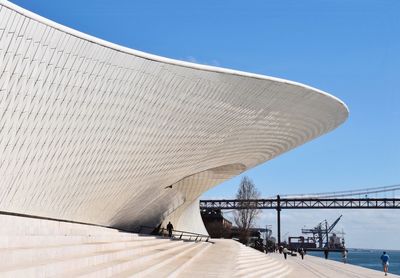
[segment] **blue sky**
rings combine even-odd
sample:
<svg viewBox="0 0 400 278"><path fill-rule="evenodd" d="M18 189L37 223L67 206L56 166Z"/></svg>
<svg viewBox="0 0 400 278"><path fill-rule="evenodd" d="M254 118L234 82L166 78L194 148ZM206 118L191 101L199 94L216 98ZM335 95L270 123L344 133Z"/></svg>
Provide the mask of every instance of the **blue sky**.
<svg viewBox="0 0 400 278"><path fill-rule="evenodd" d="M400 184L400 15L400 0L355 0L351 1L323 0L285 1L281 0L239 1L218 1L214 0L192 1L116 1L94 0L76 1L14 0L12 2L57 22L86 33L135 49L167 57L247 71L298 81L326 91L342 99L350 108L350 116L347 122L334 131L247 172L264 196L292 193L330 191L386 185ZM376 219L400 222L399 213L393 211L367 212L344 212L344 219L362 218L370 231L359 235L360 224L352 226L350 221L343 220L349 244L358 247L371 247L365 239L374 235ZM285 216L290 223L285 229L292 234L298 233L303 224L313 225L328 217L333 220L340 212L317 212L306 215L300 224L296 212L290 212ZM240 177L225 183L206 193L203 197L231 197L235 194ZM380 246L387 248L392 246L396 233L400 233L400 224L392 224ZM274 224L274 218L266 211L259 221L260 225ZM400 249L400 243L398 239L396 248Z"/></svg>

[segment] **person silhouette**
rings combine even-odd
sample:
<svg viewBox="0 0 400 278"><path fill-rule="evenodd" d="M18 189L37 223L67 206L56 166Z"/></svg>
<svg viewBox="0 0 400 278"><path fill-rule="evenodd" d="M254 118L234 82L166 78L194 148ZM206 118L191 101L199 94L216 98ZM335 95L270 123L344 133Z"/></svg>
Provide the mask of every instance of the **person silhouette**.
<svg viewBox="0 0 400 278"><path fill-rule="evenodd" d="M385 252L384 251L380 258L382 262L383 268L384 273L385 271L385 276L387 276L388 269L389 263L389 259L390 259L389 255Z"/></svg>
<svg viewBox="0 0 400 278"><path fill-rule="evenodd" d="M303 261L304 257L305 252L303 248L302 247L299 251L299 252Z"/></svg>
<svg viewBox="0 0 400 278"><path fill-rule="evenodd" d="M172 232L174 227L173 226L170 221L167 225L168 235L170 237L172 237Z"/></svg>
<svg viewBox="0 0 400 278"><path fill-rule="evenodd" d="M328 259L329 253L329 251L326 247L324 250L324 255L325 259Z"/></svg>
<svg viewBox="0 0 400 278"><path fill-rule="evenodd" d="M289 252L289 251L285 246L283 249L283 253L285 260L287 259L287 255Z"/></svg>
<svg viewBox="0 0 400 278"><path fill-rule="evenodd" d="M347 250L344 249L342 252L342 257L343 263L347 263L347 252L348 254Z"/></svg>

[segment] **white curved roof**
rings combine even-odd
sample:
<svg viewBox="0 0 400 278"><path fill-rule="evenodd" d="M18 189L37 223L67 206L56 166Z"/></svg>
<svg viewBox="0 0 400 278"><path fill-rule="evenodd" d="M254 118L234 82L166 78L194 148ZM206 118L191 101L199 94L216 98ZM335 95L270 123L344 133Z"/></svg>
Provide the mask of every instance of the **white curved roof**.
<svg viewBox="0 0 400 278"><path fill-rule="evenodd" d="M8 2L0 1L0 88L1 92L0 119L0 210L119 227L134 227L142 224L155 225L167 217L182 226L189 225L182 215L187 214L187 208L206 190L225 180L306 142L335 128L347 118L348 110L344 103L329 94L305 85L285 80L254 74L179 61L148 54L116 45L81 33L43 18Z"/></svg>

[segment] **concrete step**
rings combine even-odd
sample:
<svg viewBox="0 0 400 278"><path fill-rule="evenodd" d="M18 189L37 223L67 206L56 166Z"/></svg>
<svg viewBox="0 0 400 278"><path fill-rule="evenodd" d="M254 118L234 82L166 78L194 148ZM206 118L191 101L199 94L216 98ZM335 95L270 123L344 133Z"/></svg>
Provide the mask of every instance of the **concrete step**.
<svg viewBox="0 0 400 278"><path fill-rule="evenodd" d="M186 247L179 252L173 252L159 257L156 261L148 262L148 264L139 265L139 266L129 269L116 277L120 278L124 278L131 277L129 278L150 277L166 277L170 273L176 270L185 263L185 255L188 260L192 257L195 256L196 252L202 250L198 248L205 246L201 243L192 243L190 247Z"/></svg>
<svg viewBox="0 0 400 278"><path fill-rule="evenodd" d="M238 260L237 267L239 270L241 265L253 264L257 264L259 262L263 262L267 259L261 254L259 256L250 258L248 259Z"/></svg>
<svg viewBox="0 0 400 278"><path fill-rule="evenodd" d="M99 251L76 255L75 254L53 259L40 258L27 263L28 262L21 262L21 263L3 268L0 268L0 277L41 277L56 276L72 269L81 269L89 266L101 264L113 260L117 260L129 258L135 258L139 257L143 254L149 254L161 248L165 248L167 249L180 244L180 242L168 241L170 240L148 246L142 246L138 245L133 248L127 248L115 249L103 251Z"/></svg>
<svg viewBox="0 0 400 278"><path fill-rule="evenodd" d="M272 273L278 274L283 271L283 267L284 269L285 265L279 262L274 262L270 263L261 265L253 265L248 267L248 268L238 272L239 276L242 277L251 278L256 277L260 277L267 273L267 274Z"/></svg>
<svg viewBox="0 0 400 278"><path fill-rule="evenodd" d="M190 258L187 257L186 261L182 264L180 262L179 267L178 267L172 272L169 273L167 277L170 278L174 278L179 277L180 274L189 266L193 263L194 264L196 263L196 259L201 257L211 246L211 244L209 243L202 243L203 246L202 246L200 250L195 250L195 254L191 254Z"/></svg>
<svg viewBox="0 0 400 278"><path fill-rule="evenodd" d="M95 252L103 252L111 250L115 250L129 248L142 248L142 250L150 246L159 244L164 242L170 242L170 240L164 240L149 238L145 240L141 240L126 238L118 238L118 241L101 242L92 242L80 244L67 244L43 246L39 246L25 248L21 247L15 248L0 248L0 269L9 266L16 265L22 262L27 263L32 263L38 260L48 260L83 254L89 254Z"/></svg>
<svg viewBox="0 0 400 278"><path fill-rule="evenodd" d="M176 258L172 261L158 269L157 272L161 277L170 277L168 278L176 277L187 267L191 264L195 262L196 258L202 257L203 253L212 245L209 243L204 243L198 242L200 243L196 243L197 247L190 250L190 252L181 255Z"/></svg>
<svg viewBox="0 0 400 278"><path fill-rule="evenodd" d="M107 235L118 234L122 233L118 229L98 226L81 224L50 220L40 219L29 217L22 217L24 216L16 217L15 216L0 214L0 223L3 223L0 227L0 236L3 235L47 235L51 236L68 234L69 235Z"/></svg>
<svg viewBox="0 0 400 278"><path fill-rule="evenodd" d="M291 271L290 267L286 265L283 265L280 269L272 270L261 273L254 277L272 278L283 278L288 276Z"/></svg>
<svg viewBox="0 0 400 278"><path fill-rule="evenodd" d="M279 262L275 261L264 261L254 264L247 264L246 266L242 266L239 270L238 268L237 271L238 276L243 277L241 276L251 275L251 276L255 273L261 272L262 274L265 269L269 270L278 269L282 267L283 266L285 266Z"/></svg>
<svg viewBox="0 0 400 278"><path fill-rule="evenodd" d="M236 263L235 273L235 277L244 277L248 278L263 277L284 277L290 271L289 267L282 262L278 260L271 258L267 255L255 250L248 247L242 246L240 249L240 254L237 258Z"/></svg>
<svg viewBox="0 0 400 278"><path fill-rule="evenodd" d="M35 235L13 236L0 236L0 245L1 249L10 248L19 248L17 247L27 248L46 245L47 246L56 245L60 245L81 244L93 242L125 241L128 240L146 240L150 238L156 239L160 237L150 236L139 236L138 234L128 233L117 233L110 235Z"/></svg>
<svg viewBox="0 0 400 278"><path fill-rule="evenodd" d="M289 274L290 270L289 266L283 265L278 268L277 267L273 268L264 268L266 269L256 271L246 275L241 276L241 277L248 278L261 278L259 277L268 278L281 278L285 277Z"/></svg>
<svg viewBox="0 0 400 278"><path fill-rule="evenodd" d="M156 249L142 253L138 256L128 256L110 260L103 263L98 264L89 266L69 272L65 272L61 275L64 277L119 277L119 276L123 277L125 271L129 272L133 269L138 269L142 267L152 266L158 262L166 257L172 257L176 254L178 254L193 244L194 243L187 243L179 241L171 241L176 245L172 246L160 246Z"/></svg>

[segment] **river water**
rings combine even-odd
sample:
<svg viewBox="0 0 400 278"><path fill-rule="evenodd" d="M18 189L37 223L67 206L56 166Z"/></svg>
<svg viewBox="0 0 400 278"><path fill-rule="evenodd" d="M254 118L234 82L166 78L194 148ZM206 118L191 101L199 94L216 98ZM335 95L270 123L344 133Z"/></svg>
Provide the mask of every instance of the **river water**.
<svg viewBox="0 0 400 278"><path fill-rule="evenodd" d="M365 249L354 249L348 248L348 263L380 271L384 271L383 270L380 258L382 254L383 250ZM400 250L385 250L390 257L389 266L389 273L400 275ZM331 252L333 253L329 253L329 259L342 262L342 257L341 253ZM308 254L313 256L324 257L323 252L308 252Z"/></svg>

